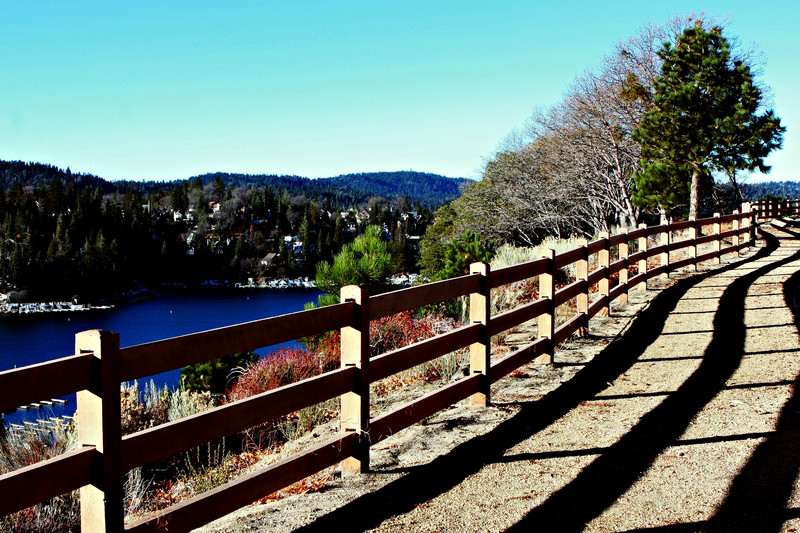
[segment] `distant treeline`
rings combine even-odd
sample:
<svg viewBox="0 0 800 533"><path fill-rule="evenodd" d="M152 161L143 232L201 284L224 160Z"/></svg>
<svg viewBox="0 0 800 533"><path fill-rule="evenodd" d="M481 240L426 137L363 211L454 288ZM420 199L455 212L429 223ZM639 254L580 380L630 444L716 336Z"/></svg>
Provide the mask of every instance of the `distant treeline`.
<svg viewBox="0 0 800 533"><path fill-rule="evenodd" d="M779 198L792 199L796 199L800 198L800 182L794 181L768 181L770 182L748 183L741 186L742 194L745 201L756 201L768 196Z"/></svg>
<svg viewBox="0 0 800 533"><path fill-rule="evenodd" d="M212 279L241 281L260 276L314 276L317 262L328 261L369 224L382 228L391 253L394 272L404 272L416 270L417 243L432 218L432 209L458 196L463 181L412 171L351 175L315 180L291 176L254 176L218 173L169 182L108 181L93 175L72 173L47 164L0 161L0 291L30 289L40 298L81 296L91 301L119 294L140 284L152 285L167 282L195 284Z"/></svg>
<svg viewBox="0 0 800 533"><path fill-rule="evenodd" d="M0 185L7 189L14 183L24 186L37 186L40 180L47 184L54 179L61 179L64 186L72 181L79 190L87 187L100 190L103 194L122 193L132 189L146 196L161 191L169 191L179 185L200 184L204 186L220 181L227 187L242 188L267 188L284 191L293 196L302 196L324 202L329 201L335 209L345 209L365 204L373 197L383 197L389 200L407 198L411 205L418 205L433 209L459 197L463 187L472 181L462 178L450 178L436 174L412 171L379 172L347 174L329 178L312 179L293 175L241 174L218 172L205 174L181 180L161 181L107 180L90 174L72 173L70 169L63 170L51 165L16 161L0 161Z"/></svg>

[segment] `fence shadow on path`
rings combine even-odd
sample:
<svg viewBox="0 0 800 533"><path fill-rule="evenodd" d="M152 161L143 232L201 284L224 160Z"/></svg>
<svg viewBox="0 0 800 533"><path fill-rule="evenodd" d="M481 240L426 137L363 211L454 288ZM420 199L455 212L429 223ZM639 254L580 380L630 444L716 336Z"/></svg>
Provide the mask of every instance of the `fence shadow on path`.
<svg viewBox="0 0 800 533"><path fill-rule="evenodd" d="M800 518L800 508L787 508L787 503L792 494L800 466L800 392L797 388L800 384L800 379L793 382L782 382L778 385L795 384L795 392L781 409L775 431L765 432L763 439L733 482L723 502L709 521L685 523L629 530L623 533L672 533L707 532L711 533L734 532L779 533L786 520ZM796 326L800 330L800 311L795 300L800 290L800 270L784 283L784 297L786 304L793 312ZM800 238L800 233L783 228L774 228L794 238ZM793 349L774 351L797 351ZM752 354L769 352L748 352Z"/></svg>
<svg viewBox="0 0 800 533"><path fill-rule="evenodd" d="M776 428L757 448L732 485L726 498L709 525L709 531L716 532L740 531L774 533L781 531L783 522L788 519L800 517L800 509L787 509L786 505L792 494L800 467L800 391L796 380L793 395L782 407ZM791 276L784 285L784 297L786 304L793 312L796 327L800 328L800 315L796 306L795 298L800 288L800 270ZM796 232L786 232L800 237Z"/></svg>
<svg viewBox="0 0 800 533"><path fill-rule="evenodd" d="M642 417L634 427L607 451L584 469L576 478L554 494L515 525L509 531L527 531L534 526L537 531L556 531L563 532L582 531L591 520L598 516L629 488L666 448L675 444L696 414L725 387L727 381L738 367L743 356L745 336L744 307L748 289L755 280L787 263L800 259L800 251L789 256L754 269L731 282L719 298L719 304L713 320L713 336L703 355L703 360L695 372L660 404ZM762 258L778 249L778 239L770 234L764 234L767 245L753 258ZM720 274L721 270L706 273L710 275Z"/></svg>
<svg viewBox="0 0 800 533"><path fill-rule="evenodd" d="M778 248L778 239L765 234L767 245L748 259L684 279L661 291L639 315L627 331L608 346L568 381L536 401L521 402L519 412L489 432L459 445L448 453L426 464L409 468L403 477L358 498L296 530L302 532L361 531L376 527L387 518L410 511L417 506L450 490L488 463L508 461L504 454L507 450L548 426L582 402L592 398L633 365L649 345L658 338L669 315L687 291L709 277L766 257ZM720 308L727 309L715 317L715 335L706 352L706 359L688 381L612 447L602 450L603 454L572 481L521 520L512 530L525 531L578 531L625 492L655 458L681 434L696 412L724 386L725 382L738 365L741 355L732 358L724 356L730 351L741 354L744 340L743 305L749 284L759 276L796 257L792 257L758 268L733 282L722 296ZM741 324L737 334L730 324ZM563 455L574 455L582 452L566 451Z"/></svg>

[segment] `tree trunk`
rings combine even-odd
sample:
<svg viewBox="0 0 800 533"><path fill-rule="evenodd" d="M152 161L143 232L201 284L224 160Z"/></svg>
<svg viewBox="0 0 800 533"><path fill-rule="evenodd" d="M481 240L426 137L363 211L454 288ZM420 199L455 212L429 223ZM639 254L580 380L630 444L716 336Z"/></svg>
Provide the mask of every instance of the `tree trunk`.
<svg viewBox="0 0 800 533"><path fill-rule="evenodd" d="M699 182L700 174L699 170L695 168L693 171L692 176L690 190L690 203L689 216L697 218L698 214L699 198Z"/></svg>

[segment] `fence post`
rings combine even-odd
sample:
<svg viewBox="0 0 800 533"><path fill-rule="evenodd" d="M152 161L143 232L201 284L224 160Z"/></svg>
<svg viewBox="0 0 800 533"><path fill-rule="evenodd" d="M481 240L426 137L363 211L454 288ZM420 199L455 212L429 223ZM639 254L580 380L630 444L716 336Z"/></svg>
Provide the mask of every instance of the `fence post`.
<svg viewBox="0 0 800 533"><path fill-rule="evenodd" d="M689 216L687 220L691 223L688 229L688 239L692 244L687 248L687 252L689 256L692 260L692 266L695 272L698 271L698 267L696 259L697 257L697 236L698 230L697 221L695 216Z"/></svg>
<svg viewBox="0 0 800 533"><path fill-rule="evenodd" d="M583 318L582 323L577 332L579 336L584 337L588 335L588 259L587 240L582 238L577 240L577 245L581 252L580 258L576 262L576 279L582 282L582 290L577 296L576 301L577 313L583 314Z"/></svg>
<svg viewBox="0 0 800 533"><path fill-rule="evenodd" d="M659 263L660 267L668 267L670 263L669 248L671 242L670 219L667 219L665 226L666 226L665 230L660 234L659 241L659 245L667 247L665 251L660 254ZM669 279L669 270L668 268L661 274L661 278L665 279Z"/></svg>
<svg viewBox="0 0 800 533"><path fill-rule="evenodd" d="M356 304L353 325L341 329L341 367L356 367L357 371L353 390L342 395L340 401L340 433L357 432L359 436L353 456L345 459L341 462L343 475L360 473L369 470L369 388L370 384L369 369L370 346L369 341L369 289L351 285L340 288L340 297L342 302L351 301Z"/></svg>
<svg viewBox="0 0 800 533"><path fill-rule="evenodd" d="M542 259L547 259L546 271L538 276L540 298L544 298L548 300L547 311L539 315L538 322L538 328L539 338L547 338L545 350L543 354L539 359L545 363L552 363L554 354L554 343L553 345L555 312L554 299L554 277L555 271L554 264L555 251L551 249L544 249L541 254Z"/></svg>
<svg viewBox="0 0 800 533"><path fill-rule="evenodd" d="M740 226L740 214L738 210L734 210L733 213L737 217L732 220L732 229L736 231L732 238L732 244L736 253L736 257L740 257L739 247L740 241L740 236L739 232Z"/></svg>
<svg viewBox="0 0 800 533"><path fill-rule="evenodd" d="M625 239L619 246L619 259L624 261L623 267L619 272L619 283L623 286L623 290L619 297L619 302L622 304L628 304L628 261L629 253L628 230L629 229L625 228L621 230L621 234L625 234Z"/></svg>
<svg viewBox="0 0 800 533"><path fill-rule="evenodd" d="M99 460L93 474L93 483L80 488L81 532L86 533L108 533L122 531L124 526L124 506L123 473L121 469L121 407L119 357L119 334L101 330L90 330L77 333L75 337L75 354L93 353L91 365L92 381L91 389L77 392L78 439L82 446L94 446L99 454Z"/></svg>
<svg viewBox="0 0 800 533"><path fill-rule="evenodd" d="M712 264L720 264L720 254L721 244L720 231L721 233L720 213L716 212L713 216L714 221L713 224L713 234L715 235L715 239L712 242L713 250L715 254L714 258L712 260Z"/></svg>
<svg viewBox="0 0 800 533"><path fill-rule="evenodd" d="M647 252L648 248L647 225L643 223L638 226L640 230L644 230L644 235L638 239L638 252L644 252L644 256L638 261L638 270L637 274L647 274ZM646 275L640 285L641 289L646 290L647 288L647 281Z"/></svg>
<svg viewBox="0 0 800 533"><path fill-rule="evenodd" d="M490 293L488 281L491 267L485 263L472 263L470 267L470 274L480 274L480 279L478 292L470 294L470 324L482 324L479 341L470 345L470 374L480 374L484 376L480 392L473 394L470 401L472 406L485 407L491 402L491 379L490 372L491 340L489 335L490 307Z"/></svg>
<svg viewBox="0 0 800 533"><path fill-rule="evenodd" d="M607 300L610 292L610 286L609 273L610 259L609 232L600 232L599 236L603 241L603 247L598 253L598 267L603 269L603 277L599 280L598 287L598 291L601 298L605 297L607 302L605 306L603 306L599 312L599 315L604 316L609 316L609 311L610 301Z"/></svg>
<svg viewBox="0 0 800 533"><path fill-rule="evenodd" d="M741 222L741 227L747 229L746 236L744 242L748 248L752 245L753 236L752 233L752 219L757 215L757 210L753 210L753 207L751 203L747 202L742 204L741 215L740 214Z"/></svg>

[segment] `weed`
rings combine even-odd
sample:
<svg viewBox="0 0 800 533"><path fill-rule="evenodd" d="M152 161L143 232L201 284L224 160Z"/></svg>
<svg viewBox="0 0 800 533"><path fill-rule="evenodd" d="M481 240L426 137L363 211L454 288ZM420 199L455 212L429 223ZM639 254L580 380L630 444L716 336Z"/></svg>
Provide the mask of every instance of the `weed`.
<svg viewBox="0 0 800 533"><path fill-rule="evenodd" d="M227 462L230 457L230 453L225 447L225 438L215 444L210 442L203 446L198 446L184 455L184 473L183 478L173 486L173 493L182 497L192 497L217 487L227 482L233 473L233 468Z"/></svg>
<svg viewBox="0 0 800 533"><path fill-rule="evenodd" d="M308 432L336 417L338 413L338 399L334 398L318 404L309 406L287 416L285 421L279 422L279 430L285 441L292 442Z"/></svg>
<svg viewBox="0 0 800 533"><path fill-rule="evenodd" d="M0 474L28 466L51 458L75 448L77 444L75 426L69 422L61 422L51 425L41 425L23 430L9 432L5 438L0 440ZM78 490L68 493L7 516L0 518L0 530L12 533L76 531L80 529Z"/></svg>
<svg viewBox="0 0 800 533"><path fill-rule="evenodd" d="M167 420L173 421L205 411L214 407L215 401L209 392L194 392L181 389L170 393L166 415Z"/></svg>
<svg viewBox="0 0 800 533"><path fill-rule="evenodd" d="M469 367L469 352L466 348L446 354L429 362L429 369L432 374L441 379L446 383L449 383L457 380L464 376Z"/></svg>
<svg viewBox="0 0 800 533"><path fill-rule="evenodd" d="M144 479L141 467L130 470L127 474L124 485L125 503L125 516L133 516L143 509L145 505L147 493L151 485L150 481Z"/></svg>
<svg viewBox="0 0 800 533"><path fill-rule="evenodd" d="M167 421L167 411L166 407L170 394L167 388L159 389L151 379L149 385L145 385L144 390L140 393L138 382L127 383L122 385L120 392L122 418L121 422L123 435L134 433L149 428Z"/></svg>

